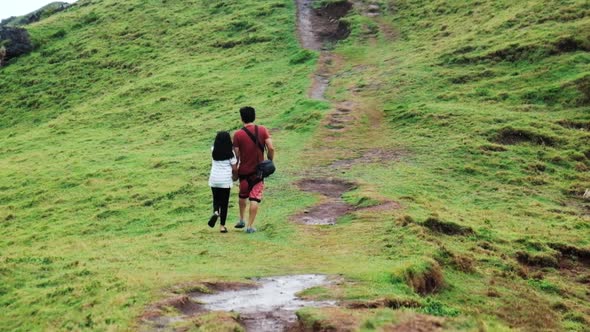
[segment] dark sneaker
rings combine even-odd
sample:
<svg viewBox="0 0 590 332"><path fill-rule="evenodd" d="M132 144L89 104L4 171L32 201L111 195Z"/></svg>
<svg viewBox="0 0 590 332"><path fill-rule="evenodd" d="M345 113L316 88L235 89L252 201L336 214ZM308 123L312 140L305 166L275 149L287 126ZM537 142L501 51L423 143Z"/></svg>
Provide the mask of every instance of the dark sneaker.
<svg viewBox="0 0 590 332"><path fill-rule="evenodd" d="M218 216L215 212L210 218L209 222L208 223L209 227L213 228L215 225L218 218Z"/></svg>
<svg viewBox="0 0 590 332"><path fill-rule="evenodd" d="M247 228L246 231L246 233L255 233L256 231L256 229L254 228Z"/></svg>
<svg viewBox="0 0 590 332"><path fill-rule="evenodd" d="M241 220L235 225L235 229L236 228L240 229L245 227L245 222L242 220Z"/></svg>

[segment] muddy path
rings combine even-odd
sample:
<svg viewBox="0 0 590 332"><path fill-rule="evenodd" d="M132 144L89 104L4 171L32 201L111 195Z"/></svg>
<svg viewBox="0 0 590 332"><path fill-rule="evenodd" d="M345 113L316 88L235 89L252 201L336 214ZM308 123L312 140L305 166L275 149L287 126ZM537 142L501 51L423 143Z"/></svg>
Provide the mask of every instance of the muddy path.
<svg viewBox="0 0 590 332"><path fill-rule="evenodd" d="M312 99L321 100L325 100L324 95L329 85L331 73L329 68L330 64L334 62L334 56L329 50L330 46L335 42L346 38L350 33L349 26L340 20L343 17L352 9L352 4L345 2L334 4L321 8L313 8L314 0L296 0L297 10L297 24L298 38L303 48L321 52L318 64L318 69L314 74L312 80L312 85L309 91L309 95Z"/></svg>
<svg viewBox="0 0 590 332"><path fill-rule="evenodd" d="M247 331L284 331L296 324L297 320L295 311L304 307L318 307L335 306L335 301L310 301L299 298L296 294L311 287L324 286L330 284L330 280L325 275L298 275L294 276L285 276L255 279L254 281L261 286L256 288L225 292L195 297L193 299L202 303L205 309L211 311L218 311L239 312L240 320L245 327Z"/></svg>
<svg viewBox="0 0 590 332"><path fill-rule="evenodd" d="M195 291L180 295L176 295L168 299L155 304L143 314L139 327L139 331L181 331L196 327L201 327L200 318L214 313L228 313L224 318L235 326L242 326L246 331L267 332L296 330L297 324L296 311L304 307L329 307L336 306L336 301L313 301L300 298L297 294L312 287L329 286L334 280L325 275L309 274L259 278L251 279L252 283L213 283L199 285L200 291ZM219 324L222 319L217 317Z"/></svg>
<svg viewBox="0 0 590 332"><path fill-rule="evenodd" d="M336 3L320 8L314 8L312 0L296 0L297 8L297 25L298 37L302 46L307 49L320 52L317 68L312 77L312 83L308 93L311 99L320 100L327 100L326 93L332 79L344 65L344 59L331 51L333 44L348 37L350 33L348 25L341 20L345 16L353 9L353 3L344 1ZM358 209L345 202L342 198L343 194L358 187L355 183L334 178L334 174L342 174L353 165L367 161L372 162L384 161L393 157L397 153L373 149L363 153L357 158L344 160L340 159L331 160L327 167L316 167L307 173L317 174L313 178L300 181L296 184L300 190L319 195L320 203L292 217L293 222L308 225L336 225L337 219ZM347 133L351 128L355 128L362 117L368 115L374 128L380 121L366 111L354 100L333 101L333 108L324 120L323 124L328 140L342 140L341 135ZM374 211L384 210L400 207L397 203L388 201ZM316 148L329 152L331 148L324 145ZM375 150L382 156L375 156Z"/></svg>
<svg viewBox="0 0 590 332"><path fill-rule="evenodd" d="M333 71L331 67L336 60L334 55L328 50L333 42L346 38L350 33L347 25L340 21L352 8L352 4L345 2L320 8L313 8L313 0L296 0L297 8L297 25L298 35L301 45L308 50L321 51L317 69L312 78L312 82L309 92L309 98L317 100L326 100L325 95L328 88ZM342 200L342 195L357 185L346 181L319 176L318 178L303 180L296 184L303 191L321 195L322 199L321 203L294 216L292 220L298 223L309 225L334 225L338 218L350 212L354 208ZM335 130L344 129L348 121L352 119L348 114L352 111L344 107L338 107L331 115L326 127Z"/></svg>
<svg viewBox="0 0 590 332"><path fill-rule="evenodd" d="M318 205L314 206L293 217L294 222L308 225L335 225L338 218L354 210L352 206L348 204L342 199L342 195L346 192L352 190L357 186L354 183L336 179L324 178L316 178L312 179L307 179L299 181L297 185L301 190L312 193L323 195L322 202Z"/></svg>

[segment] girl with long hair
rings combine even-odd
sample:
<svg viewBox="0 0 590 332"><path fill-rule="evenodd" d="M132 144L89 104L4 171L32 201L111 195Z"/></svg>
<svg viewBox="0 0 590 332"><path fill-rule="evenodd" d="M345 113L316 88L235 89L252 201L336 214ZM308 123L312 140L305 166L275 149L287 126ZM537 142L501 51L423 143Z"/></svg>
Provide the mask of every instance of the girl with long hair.
<svg viewBox="0 0 590 332"><path fill-rule="evenodd" d="M227 233L227 229L225 226L227 215L230 193L234 181L237 176L237 160L234 154L232 142L229 132L225 131L221 131L217 133L212 150L212 163L209 181L209 186L211 187L213 198L213 214L210 218L208 225L213 228L220 217L220 229L221 233Z"/></svg>

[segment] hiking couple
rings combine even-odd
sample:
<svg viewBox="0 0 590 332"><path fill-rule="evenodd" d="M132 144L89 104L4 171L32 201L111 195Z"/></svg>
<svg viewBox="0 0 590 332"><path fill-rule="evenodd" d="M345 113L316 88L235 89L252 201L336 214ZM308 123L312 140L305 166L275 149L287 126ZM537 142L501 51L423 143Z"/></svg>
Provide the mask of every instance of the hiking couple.
<svg viewBox="0 0 590 332"><path fill-rule="evenodd" d="M246 228L246 233L252 233L256 231L253 226L263 194L264 184L263 178L259 173L260 167L256 167L264 160L264 151L266 147L268 160L274 160L274 149L270 135L265 127L254 124L256 116L254 107L245 106L240 109L240 114L244 127L234 133L233 143L229 132L221 131L217 133L212 150L212 163L209 181L213 196L213 214L210 219L208 225L213 228L218 218L220 219L220 232L227 233L225 225L227 216L230 192L234 181L239 179L239 212L240 218L235 228ZM245 213L249 200L249 213L247 223L245 221Z"/></svg>

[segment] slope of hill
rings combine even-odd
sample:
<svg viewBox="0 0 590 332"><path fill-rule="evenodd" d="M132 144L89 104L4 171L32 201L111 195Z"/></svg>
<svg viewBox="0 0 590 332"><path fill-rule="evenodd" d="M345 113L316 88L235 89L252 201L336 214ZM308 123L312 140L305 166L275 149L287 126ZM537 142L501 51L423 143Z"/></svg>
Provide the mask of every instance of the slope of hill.
<svg viewBox="0 0 590 332"><path fill-rule="evenodd" d="M57 13L65 10L71 5L66 2L53 2L46 5L41 8L30 13L22 16L11 17L4 19L0 21L0 26L19 26L33 23Z"/></svg>
<svg viewBox="0 0 590 332"><path fill-rule="evenodd" d="M514 1L395 0L357 1L346 19L352 35L321 55L300 48L295 32L296 5L290 1L229 0L221 2L161 0L79 0L73 8L27 27L37 49L0 69L0 304L4 309L0 325L5 330L82 330L135 329L145 308L189 282L238 281L248 277L320 272L344 277L337 286L315 288L303 294L312 298L334 298L346 304L338 308L300 310L302 326L362 329L403 328L407 317L455 330L584 330L590 320L588 290L590 249L589 202L582 197L590 185L590 17L590 7L586 0ZM209 147L216 131L240 128L237 109L247 103L259 109L259 122L271 128L278 150L278 173L269 181L256 235L231 232L224 238L205 225L209 212ZM332 226L302 226L289 220L320 199L298 190L295 182L313 176L337 177L355 183L355 189L344 194L344 200L357 208ZM317 62L332 77L325 102L306 97ZM343 2L329 0L315 5Z"/></svg>

